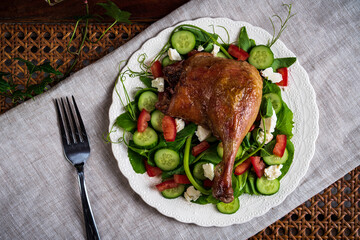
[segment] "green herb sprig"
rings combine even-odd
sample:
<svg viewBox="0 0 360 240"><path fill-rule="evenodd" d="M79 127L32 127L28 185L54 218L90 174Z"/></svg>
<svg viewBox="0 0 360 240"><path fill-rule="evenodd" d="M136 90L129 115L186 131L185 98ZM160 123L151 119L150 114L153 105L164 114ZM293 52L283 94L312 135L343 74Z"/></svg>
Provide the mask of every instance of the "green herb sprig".
<svg viewBox="0 0 360 240"><path fill-rule="evenodd" d="M16 58L14 59L26 64L28 74L26 83L25 87L20 84L14 83L13 77L11 73L0 72L0 95L11 99L13 103L18 103L25 100L27 98L32 98L33 94L37 95L47 90L48 85L59 79L58 77L62 75L62 73L51 66L49 62L44 63L40 65L36 65L31 62L21 58ZM50 74L44 78L40 83L36 84L30 84L30 80L33 78L33 74L39 72Z"/></svg>
<svg viewBox="0 0 360 240"><path fill-rule="evenodd" d="M78 62L81 52L86 41L90 41L88 38L88 31L89 21L92 19L99 19L99 16L90 14L87 0L84 1L86 13L85 15L78 18L77 20L69 41L67 45L67 52L75 56L73 62L67 71L63 74L58 70L53 68L49 62L40 65L36 65L31 62L21 58L13 58L26 64L28 74L25 86L24 87L20 84L15 84L12 74L3 72L0 72L0 96L2 96L10 98L12 102L16 104L21 102L36 95L40 94L47 90L47 86L52 83L57 82L69 76L70 73ZM110 29L117 23L121 22L131 24L129 18L131 14L125 11L121 11L116 4L108 0L107 3L97 3L106 10L105 14L111 17L115 20L102 34L97 41L91 43L96 43L101 40ZM82 35L80 45L77 51L71 51L70 47L75 37L76 32L81 22L85 21L85 25L81 31ZM30 84L30 80L32 79L35 72L41 72L53 75L46 76L39 84ZM64 0L47 0L47 3L52 6L63 1ZM141 64L145 66L144 62ZM135 75L135 72L131 73Z"/></svg>
<svg viewBox="0 0 360 240"><path fill-rule="evenodd" d="M270 47L279 39L282 33L286 28L287 26L286 27L287 22L296 14L291 14L291 12L292 4L285 4L281 5L284 6L287 8L288 14L284 22L281 17L278 15L277 14L272 16L274 18L275 18L279 19L280 23L280 29L278 33L276 35L276 29L273 20L270 18L269 18L272 25L273 31L273 35L271 40L268 40L267 46Z"/></svg>

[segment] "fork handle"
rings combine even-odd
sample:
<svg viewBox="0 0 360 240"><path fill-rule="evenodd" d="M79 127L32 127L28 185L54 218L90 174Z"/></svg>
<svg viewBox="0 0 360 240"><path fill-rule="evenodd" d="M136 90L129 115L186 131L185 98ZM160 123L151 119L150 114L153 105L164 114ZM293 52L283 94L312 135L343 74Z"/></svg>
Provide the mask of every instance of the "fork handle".
<svg viewBox="0 0 360 240"><path fill-rule="evenodd" d="M78 176L80 189L82 204L86 230L87 240L100 240L100 238L95 221L87 195L84 176L83 165L77 165L76 167L78 171Z"/></svg>

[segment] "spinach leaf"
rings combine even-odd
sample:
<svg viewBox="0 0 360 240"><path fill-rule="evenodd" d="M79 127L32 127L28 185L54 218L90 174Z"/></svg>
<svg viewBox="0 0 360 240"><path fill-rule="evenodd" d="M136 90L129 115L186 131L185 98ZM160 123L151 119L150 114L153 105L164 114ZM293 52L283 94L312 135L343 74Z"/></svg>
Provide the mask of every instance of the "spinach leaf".
<svg viewBox="0 0 360 240"><path fill-rule="evenodd" d="M256 46L255 40L251 39L249 39L246 29L246 27L245 26L240 29L240 31L238 41L238 47L242 49L247 52L248 52L255 46Z"/></svg>
<svg viewBox="0 0 360 240"><path fill-rule="evenodd" d="M248 181L250 185L250 187L252 190L253 194L258 195L259 195L259 193L256 188L256 184L257 176L256 177L255 173L251 172L248 177Z"/></svg>
<svg viewBox="0 0 360 240"><path fill-rule="evenodd" d="M137 125L137 122L132 119L129 115L128 112L124 112L116 119L115 124L117 126L124 129L126 131L131 132L136 129Z"/></svg>
<svg viewBox="0 0 360 240"><path fill-rule="evenodd" d="M129 148L128 149L128 155L129 159L134 171L141 174L145 173L146 171L143 161L143 157L134 151Z"/></svg>
<svg viewBox="0 0 360 240"><path fill-rule="evenodd" d="M246 193L250 195L253 195L252 188L251 190L250 185L248 181L247 180L244 188L244 193Z"/></svg>
<svg viewBox="0 0 360 240"><path fill-rule="evenodd" d="M293 121L293 113L288 107L284 101L282 101L282 108L279 113L278 111L277 118L277 122L274 135L283 134L287 135L287 136L290 140L293 135L292 132L294 122Z"/></svg>
<svg viewBox="0 0 360 240"><path fill-rule="evenodd" d="M247 193L251 195L259 195L259 193L256 188L256 181L257 177L254 172L250 172L248 176L248 177L245 187L245 193Z"/></svg>
<svg viewBox="0 0 360 240"><path fill-rule="evenodd" d="M215 145L208 149L201 158L203 160L213 163L215 165L216 165L221 162L222 159L218 156L217 151L217 146L215 143Z"/></svg>
<svg viewBox="0 0 360 240"><path fill-rule="evenodd" d="M130 139L128 146L127 144L128 148L129 149L130 149L135 152L142 156L147 157L148 155L149 150L145 149L143 149L137 148L137 147L133 141L131 140Z"/></svg>
<svg viewBox="0 0 360 240"><path fill-rule="evenodd" d="M238 188L234 190L234 196L235 198L239 197L242 193L247 182L248 175L250 171L251 170L247 170L246 172L238 176L237 175L238 184Z"/></svg>
<svg viewBox="0 0 360 240"><path fill-rule="evenodd" d="M280 96L281 98L281 89L275 84L267 80L264 80L263 83L263 95L269 93L274 93Z"/></svg>
<svg viewBox="0 0 360 240"><path fill-rule="evenodd" d="M152 88L152 80L154 79L144 76L140 76L140 81L142 81L145 85L147 88Z"/></svg>
<svg viewBox="0 0 360 240"><path fill-rule="evenodd" d="M205 52L211 52L213 49L213 43L211 42L208 44L207 45L204 49Z"/></svg>
<svg viewBox="0 0 360 240"><path fill-rule="evenodd" d="M250 132L246 134L244 138L242 143L243 151L243 152L247 151L244 149L249 149L251 147L250 138L251 134Z"/></svg>
<svg viewBox="0 0 360 240"><path fill-rule="evenodd" d="M256 46L256 44L254 39L250 39L251 46L250 49Z"/></svg>
<svg viewBox="0 0 360 240"><path fill-rule="evenodd" d="M290 140L288 140L287 143L286 148L288 152L288 158L286 162L284 163L282 168L281 169L282 174L279 176L278 180L285 176L285 175L288 171L293 161L294 155L294 146Z"/></svg>
<svg viewBox="0 0 360 240"><path fill-rule="evenodd" d="M268 143L269 144L264 145L263 149L261 149L260 154L261 157L265 157L268 156L273 155L273 149L276 143L276 139L274 138L273 140Z"/></svg>
<svg viewBox="0 0 360 240"><path fill-rule="evenodd" d="M192 201L193 203L202 204L200 205L211 204L209 203L213 204L216 204L220 202L219 200L215 198L211 195L201 195L196 201Z"/></svg>
<svg viewBox="0 0 360 240"><path fill-rule="evenodd" d="M247 52L250 48L251 47L251 43L246 30L246 28L245 26L240 29L240 31L238 41L238 47L242 49Z"/></svg>
<svg viewBox="0 0 360 240"><path fill-rule="evenodd" d="M163 171L162 174L162 179L166 179L171 177L175 174L185 174L184 166L182 165L173 170L169 171Z"/></svg>
<svg viewBox="0 0 360 240"><path fill-rule="evenodd" d="M273 114L273 109L272 104L270 98L263 98L260 108L261 109L261 113L264 118L268 118L272 116Z"/></svg>
<svg viewBox="0 0 360 240"><path fill-rule="evenodd" d="M192 28L186 27L182 27L178 29L180 30L184 30L192 32L195 36L196 41L201 43L205 43L211 41L212 41L207 35L199 30ZM216 34L208 33L216 40L218 39L218 35Z"/></svg>
<svg viewBox="0 0 360 240"><path fill-rule="evenodd" d="M170 148L174 150L175 151L177 151L182 148L186 141L187 137L193 134L197 128L197 126L193 123L192 123L188 125L178 133L177 134L174 142L166 142L168 148Z"/></svg>
<svg viewBox="0 0 360 240"><path fill-rule="evenodd" d="M295 63L296 59L296 57L292 57L288 58L278 58L274 59L274 60L271 66L272 67L274 71L276 71L280 68L289 67L294 63Z"/></svg>

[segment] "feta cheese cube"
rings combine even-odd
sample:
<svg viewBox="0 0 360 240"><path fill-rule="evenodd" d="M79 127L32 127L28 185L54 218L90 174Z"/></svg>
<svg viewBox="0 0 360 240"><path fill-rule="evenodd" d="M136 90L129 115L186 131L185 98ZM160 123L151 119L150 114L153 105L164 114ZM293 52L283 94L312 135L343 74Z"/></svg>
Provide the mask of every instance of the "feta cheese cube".
<svg viewBox="0 0 360 240"><path fill-rule="evenodd" d="M264 131L262 130L260 130L257 137L257 140L260 144L263 143L264 139ZM273 135L270 133L266 133L266 137L265 144L269 143L273 138Z"/></svg>
<svg viewBox="0 0 360 240"><path fill-rule="evenodd" d="M173 61L181 61L182 59L180 55L177 51L176 49L169 48L168 53L169 59Z"/></svg>
<svg viewBox="0 0 360 240"><path fill-rule="evenodd" d="M189 202L194 201L195 201L201 196L201 192L195 189L194 186L190 186L190 188L189 186L184 194L185 199Z"/></svg>
<svg viewBox="0 0 360 240"><path fill-rule="evenodd" d="M277 120L277 117L274 109L273 108L273 113L271 117L263 119L265 120L266 133L271 133L275 131L276 124ZM260 128L263 130L264 130L264 126L263 121L261 118L260 124Z"/></svg>
<svg viewBox="0 0 360 240"><path fill-rule="evenodd" d="M152 79L151 85L152 87L157 88L159 92L164 92L164 79L163 77L159 77L157 78L153 80Z"/></svg>
<svg viewBox="0 0 360 240"><path fill-rule="evenodd" d="M282 173L281 172L281 168L284 166L281 164L279 165L272 165L266 168L264 172L264 176L269 180L273 180L279 177Z"/></svg>
<svg viewBox="0 0 360 240"><path fill-rule="evenodd" d="M184 120L183 120L179 118L175 118L176 128L177 132L181 131L183 128L184 130L185 124Z"/></svg>
<svg viewBox="0 0 360 240"><path fill-rule="evenodd" d="M265 78L273 83L277 83L282 81L282 75L279 73L273 71L272 67L268 67L270 68L266 68L266 69L261 71L261 75Z"/></svg>
<svg viewBox="0 0 360 240"><path fill-rule="evenodd" d="M204 172L204 176L212 181L214 177L214 165L211 163L207 163L202 165Z"/></svg>
<svg viewBox="0 0 360 240"><path fill-rule="evenodd" d="M270 133L273 133L275 130L277 119L276 114L274 108L273 110L273 114L271 117L267 118L264 119L265 123L266 133L266 139L265 144L269 143L273 138L273 135ZM259 132L257 139L258 142L262 143L264 139L264 126L263 121L261 118L260 125L261 130Z"/></svg>
<svg viewBox="0 0 360 240"><path fill-rule="evenodd" d="M197 128L197 131L195 133L201 143L203 141L206 139L211 136L211 131L199 125Z"/></svg>
<svg viewBox="0 0 360 240"><path fill-rule="evenodd" d="M204 50L204 47L201 45L199 45L197 51L201 52L202 51Z"/></svg>
<svg viewBox="0 0 360 240"><path fill-rule="evenodd" d="M212 53L214 57L216 57L218 52L220 51L220 47L218 45L214 44L213 49L211 53Z"/></svg>

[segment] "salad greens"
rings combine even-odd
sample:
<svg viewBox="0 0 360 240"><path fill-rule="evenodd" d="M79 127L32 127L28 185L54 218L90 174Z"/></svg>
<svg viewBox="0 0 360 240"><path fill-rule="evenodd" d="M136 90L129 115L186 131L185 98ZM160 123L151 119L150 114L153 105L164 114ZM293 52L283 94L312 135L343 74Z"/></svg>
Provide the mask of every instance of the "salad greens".
<svg viewBox="0 0 360 240"><path fill-rule="evenodd" d="M240 30L238 41L238 47L242 49L247 52L249 52L249 50L253 47L257 45L253 39L249 39L246 29L246 27L242 27Z"/></svg>
<svg viewBox="0 0 360 240"><path fill-rule="evenodd" d="M296 59L295 57L291 57L289 58L278 58L274 59L274 61L271 66L272 67L274 71L276 71L280 68L285 68L290 67L294 62L295 64Z"/></svg>
<svg viewBox="0 0 360 240"><path fill-rule="evenodd" d="M216 204L219 211L229 214L236 212L239 207L238 197L243 194L258 195L269 195L275 193L279 190L275 188L268 192L264 192L267 188L260 185L272 183L268 186L280 186L279 180L288 172L294 157L294 147L291 141L293 126L293 113L283 100L280 87L269 79L263 79L263 97L259 113L259 117L254 123L253 127L246 135L241 144L241 149L234 165L234 172L232 176L232 184L235 200L231 203L225 204L214 198L211 193L212 189L206 176L205 172L195 172L195 165L206 163L216 166L223 160L217 150L220 141L212 136L205 141L201 141L193 137L198 126L193 123L186 123L184 128L177 132L173 140L169 141L166 135L168 131L164 126L165 116L156 115L138 108L140 101L147 101L144 96L150 92L158 94L158 89L152 87L152 81L160 76L155 76L153 69L155 63L161 67L160 59L168 58L167 51L171 48L177 48L171 44L182 39L172 39L175 33L181 31L183 38L190 37L196 41L191 43L191 49L181 45L181 52L188 52L197 50L200 45L205 47L204 51L211 52L216 44L225 57L231 59L236 58L245 62L259 46L273 56L270 47L274 44L286 27L286 23L291 17L291 5L285 5L289 12L284 23L278 15L274 15L280 19L281 25L279 33L275 35L275 27L273 38L269 41L267 46L257 45L254 40L249 38L245 27L241 27L237 42L229 44L224 42L219 34L208 32L201 28L190 24L185 24L175 27L171 33L169 39L148 66L145 62L146 54L141 54L138 60L141 70L137 72L128 68L121 72L116 84L120 83L124 91L124 101L116 89L116 91L125 110L115 121L114 126L123 129L123 137L117 142L122 142L127 145L129 160L135 172L141 174L147 172L150 177L161 174L163 182L157 185L158 190L162 192L170 188L173 194L161 194L165 197L172 198L182 195L186 188L182 187L173 187L179 185L192 186L202 194L191 201L198 204ZM268 166L260 159L266 157L276 158L275 149L280 138L285 138L287 155L282 158L283 164L280 175L273 181L263 176L259 176L254 158L263 165L263 169ZM269 59L265 53L266 65L275 71L281 68L288 68L296 61L296 57ZM145 86L137 91L132 102L123 82L128 77L134 78L138 77ZM150 134L139 131L139 125L146 123L145 128L158 129ZM276 114L276 121L275 130L267 129L266 121L271 121ZM134 139L138 137L137 141L149 141L153 138L153 143L148 146L137 145ZM206 147L198 153L194 153L194 149L205 142ZM156 154L160 149L164 153L159 160ZM163 67L176 62L171 59L165 64L163 60ZM265 66L260 60L255 58L259 66ZM127 141L125 137L133 134L133 139ZM244 166L248 166L240 173L236 171ZM182 54L182 59L186 59L188 55ZM176 154L176 165L172 159ZM152 121L143 120L145 116ZM205 177L200 179L199 174ZM223 43L218 43L219 38ZM245 55L246 59L242 59Z"/></svg>

